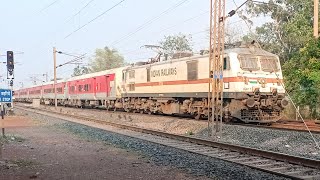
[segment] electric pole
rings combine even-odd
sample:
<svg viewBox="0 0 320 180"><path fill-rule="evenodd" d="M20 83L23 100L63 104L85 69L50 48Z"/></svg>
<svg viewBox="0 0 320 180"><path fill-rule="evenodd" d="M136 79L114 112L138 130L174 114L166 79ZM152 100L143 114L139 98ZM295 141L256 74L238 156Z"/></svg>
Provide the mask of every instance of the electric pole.
<svg viewBox="0 0 320 180"><path fill-rule="evenodd" d="M47 83L48 81L48 73L47 72L44 74L42 75L45 76L46 80Z"/></svg>
<svg viewBox="0 0 320 180"><path fill-rule="evenodd" d="M318 17L319 19L318 15L319 13L318 9L319 5L319 0L314 0L314 37L317 38L318 38L318 32L319 34L318 29Z"/></svg>
<svg viewBox="0 0 320 180"><path fill-rule="evenodd" d="M218 132L220 135L222 130L223 106L223 66L224 44L224 37L225 17L226 19L225 12L225 0L210 0L210 50L209 57L210 75L209 88L211 86L211 111L212 132L211 136L218 136ZM208 105L210 102L210 94L208 97Z"/></svg>
<svg viewBox="0 0 320 180"><path fill-rule="evenodd" d="M57 98L56 85L57 81L56 76L57 75L56 72L56 67L57 69L56 62L56 54L57 52L55 47L53 47L53 53L54 67L54 97L55 105L55 109L57 109Z"/></svg>

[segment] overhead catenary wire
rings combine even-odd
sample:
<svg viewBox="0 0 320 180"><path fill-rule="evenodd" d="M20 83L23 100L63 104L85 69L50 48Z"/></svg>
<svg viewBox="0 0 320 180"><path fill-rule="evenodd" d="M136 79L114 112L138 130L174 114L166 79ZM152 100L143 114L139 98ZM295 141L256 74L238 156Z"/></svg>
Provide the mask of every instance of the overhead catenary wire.
<svg viewBox="0 0 320 180"><path fill-rule="evenodd" d="M297 107L292 99L290 95L286 90L285 92L286 96L287 96L292 104L298 115L300 117L304 124L307 130L315 144L318 149L320 150L320 148L319 144L310 130L304 119L301 114L298 110ZM249 24L244 20L243 20L249 29L250 33L254 36L257 36L252 32L252 31ZM280 82L282 87L285 89L285 86L283 82L281 80ZM280 78L278 74L274 71L276 76L279 81L280 79ZM260 43L257 41L256 41L260 49L262 49ZM237 6L236 2L234 1L236 0L233 0L234 4ZM270 10L268 6L267 8ZM258 39L256 37L254 38Z"/></svg>
<svg viewBox="0 0 320 180"><path fill-rule="evenodd" d="M39 11L42 12L49 8L55 4L59 1L61 0L56 0L46 6Z"/></svg>
<svg viewBox="0 0 320 180"><path fill-rule="evenodd" d="M71 21L74 17L78 15L86 8L95 0L91 0L84 5L86 6L84 6L76 13L66 20L66 22L67 22Z"/></svg>
<svg viewBox="0 0 320 180"><path fill-rule="evenodd" d="M174 27L180 26L179 25L184 23L187 22L194 20L202 16L203 15L208 13L210 11L205 11L195 16L189 18L179 23L175 23L174 25L164 28L159 31L156 34L160 33L164 31L166 31L173 28Z"/></svg>
<svg viewBox="0 0 320 180"><path fill-rule="evenodd" d="M63 38L65 39L69 37L81 29L93 22L105 14L113 9L118 6L126 0L121 0L121 1L117 3L108 9L97 16L83 25L78 28Z"/></svg>
<svg viewBox="0 0 320 180"><path fill-rule="evenodd" d="M111 46L113 46L119 43L124 40L129 38L138 32L154 22L159 19L164 15L177 8L188 1L189 0L183 0L181 1L180 1L176 4L162 12L158 15L152 18L138 27L133 31L123 36L119 39L111 43Z"/></svg>

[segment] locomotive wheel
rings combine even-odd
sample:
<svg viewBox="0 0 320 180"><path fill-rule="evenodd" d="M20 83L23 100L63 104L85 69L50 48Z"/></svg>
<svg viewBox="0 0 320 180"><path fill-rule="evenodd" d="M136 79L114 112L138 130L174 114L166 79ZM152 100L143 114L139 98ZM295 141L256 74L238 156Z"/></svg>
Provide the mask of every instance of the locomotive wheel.
<svg viewBox="0 0 320 180"><path fill-rule="evenodd" d="M202 114L196 114L198 115L194 116L194 119L199 120L202 118Z"/></svg>

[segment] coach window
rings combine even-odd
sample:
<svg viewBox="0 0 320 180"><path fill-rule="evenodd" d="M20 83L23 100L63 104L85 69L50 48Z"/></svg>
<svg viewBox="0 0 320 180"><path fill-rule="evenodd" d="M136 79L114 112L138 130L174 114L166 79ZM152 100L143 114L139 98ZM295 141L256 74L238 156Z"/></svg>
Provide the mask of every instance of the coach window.
<svg viewBox="0 0 320 180"><path fill-rule="evenodd" d="M78 91L81 92L83 88L83 86L81 85L78 86Z"/></svg>
<svg viewBox="0 0 320 180"><path fill-rule="evenodd" d="M84 87L84 91L89 91L88 84L85 84Z"/></svg>
<svg viewBox="0 0 320 180"><path fill-rule="evenodd" d="M150 68L147 68L147 82L150 82Z"/></svg>
<svg viewBox="0 0 320 180"><path fill-rule="evenodd" d="M187 74L188 80L197 80L198 78L198 61L189 61L191 62L187 62L187 70L188 76Z"/></svg>
<svg viewBox="0 0 320 180"><path fill-rule="evenodd" d="M228 57L224 57L223 62L223 70L230 70L230 58Z"/></svg>

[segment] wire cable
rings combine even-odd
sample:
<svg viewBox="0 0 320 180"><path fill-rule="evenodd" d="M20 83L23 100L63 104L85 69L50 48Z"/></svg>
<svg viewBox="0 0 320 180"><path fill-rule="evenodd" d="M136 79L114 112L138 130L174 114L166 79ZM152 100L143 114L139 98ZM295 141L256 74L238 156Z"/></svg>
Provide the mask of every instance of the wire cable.
<svg viewBox="0 0 320 180"><path fill-rule="evenodd" d="M108 9L91 20L75 30L63 38L65 39L69 37L81 29L93 22L108 12L118 6L126 0L121 0L121 1L117 3L113 6Z"/></svg>
<svg viewBox="0 0 320 180"><path fill-rule="evenodd" d="M90 0L86 5L82 7L79 11L72 16L66 20L66 23L70 21L76 16L80 14L85 8L91 4L94 0Z"/></svg>
<svg viewBox="0 0 320 180"><path fill-rule="evenodd" d="M130 32L124 36L117 40L111 43L111 46L113 46L124 40L129 38L138 32L154 22L155 21L159 19L164 15L175 9L188 1L189 0L183 0L179 2L173 6L167 9L158 15L149 20L141 25L133 31L131 32Z"/></svg>
<svg viewBox="0 0 320 180"><path fill-rule="evenodd" d="M40 10L40 12L43 12L44 11L55 4L59 1L61 0L56 0L54 1Z"/></svg>
<svg viewBox="0 0 320 180"><path fill-rule="evenodd" d="M174 27L179 26L179 25L184 23L190 21L194 20L205 14L209 13L209 11L205 11L197 15L185 20L180 23L177 23L171 26L165 28L157 32L159 33L155 33L157 34L162 32L165 31L166 31L173 28Z"/></svg>

